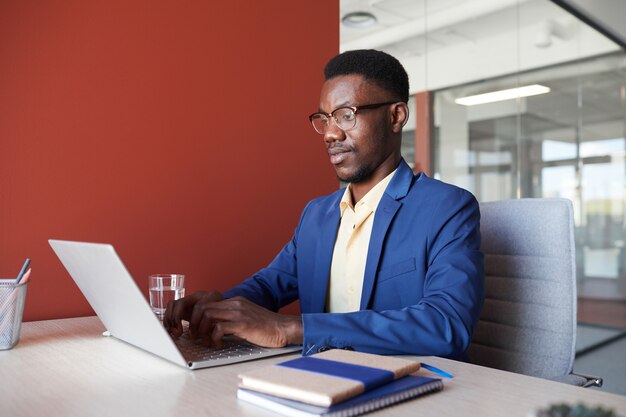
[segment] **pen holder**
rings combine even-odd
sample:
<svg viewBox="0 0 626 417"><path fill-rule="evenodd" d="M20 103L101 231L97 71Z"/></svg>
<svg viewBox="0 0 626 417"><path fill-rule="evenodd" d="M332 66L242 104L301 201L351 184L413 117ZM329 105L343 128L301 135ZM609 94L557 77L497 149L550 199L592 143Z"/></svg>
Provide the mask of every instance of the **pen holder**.
<svg viewBox="0 0 626 417"><path fill-rule="evenodd" d="M10 349L16 345L19 339L21 327L27 287L28 281L20 284L12 283L0 283L0 350L5 350Z"/></svg>

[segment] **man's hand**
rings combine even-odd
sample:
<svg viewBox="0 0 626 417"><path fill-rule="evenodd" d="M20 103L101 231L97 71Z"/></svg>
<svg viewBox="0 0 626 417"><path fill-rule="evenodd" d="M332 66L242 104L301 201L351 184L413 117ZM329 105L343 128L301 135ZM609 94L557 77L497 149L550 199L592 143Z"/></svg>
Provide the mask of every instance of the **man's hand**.
<svg viewBox="0 0 626 417"><path fill-rule="evenodd" d="M190 338L195 339L201 336L206 344L221 347L223 335L234 335L255 344L266 347L281 347L291 344L302 344L303 334L301 316L291 316L272 312L242 297L236 297L224 300L219 292L201 292L170 303L164 317L164 324L171 334L175 336L182 334L182 325L179 321L183 318L189 321L189 328Z"/></svg>
<svg viewBox="0 0 626 417"><path fill-rule="evenodd" d="M219 347L222 343L222 336L227 335L233 335L258 345L266 347L281 347L291 344L301 344L303 338L301 317L281 314L270 311L242 297L236 297L218 302L211 303L201 308L195 307L190 320L190 331L198 336L203 337L205 342Z"/></svg>
<svg viewBox="0 0 626 417"><path fill-rule="evenodd" d="M169 302L163 317L163 325L170 334L175 337L180 337L183 333L183 328L181 320L190 321L193 311L197 308L203 309L211 303L223 300L223 296L218 291L211 291L209 292L201 291L183 298ZM191 335L194 339L196 335Z"/></svg>

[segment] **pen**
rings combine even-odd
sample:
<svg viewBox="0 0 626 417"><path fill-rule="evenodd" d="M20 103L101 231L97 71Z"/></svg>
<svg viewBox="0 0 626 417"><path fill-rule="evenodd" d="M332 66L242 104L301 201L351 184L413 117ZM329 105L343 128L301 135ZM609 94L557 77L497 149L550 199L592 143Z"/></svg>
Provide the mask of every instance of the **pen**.
<svg viewBox="0 0 626 417"><path fill-rule="evenodd" d="M28 281L31 271L31 269L29 268L18 283L18 285L24 283L26 283Z"/></svg>
<svg viewBox="0 0 626 417"><path fill-rule="evenodd" d="M436 374L446 378L453 378L453 375L440 369L430 365L421 362L421 366L426 369Z"/></svg>
<svg viewBox="0 0 626 417"><path fill-rule="evenodd" d="M15 281L16 284L19 283L22 277L25 273L31 261L28 257L25 261L25 262Z"/></svg>

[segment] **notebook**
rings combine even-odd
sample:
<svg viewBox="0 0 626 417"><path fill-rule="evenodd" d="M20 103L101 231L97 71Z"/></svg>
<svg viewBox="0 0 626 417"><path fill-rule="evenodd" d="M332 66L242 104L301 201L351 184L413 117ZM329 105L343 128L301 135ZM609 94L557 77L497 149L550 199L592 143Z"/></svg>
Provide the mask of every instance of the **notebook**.
<svg viewBox="0 0 626 417"><path fill-rule="evenodd" d="M391 382L419 370L421 363L407 359L338 349L334 349L306 357L301 357L250 371L239 375L241 381L239 386L246 389L319 406L329 406Z"/></svg>
<svg viewBox="0 0 626 417"><path fill-rule="evenodd" d="M444 389L441 379L432 378L414 375L408 375L340 403L326 407L318 406L265 394L242 388L237 389L237 397L241 400L286 416L295 417L351 417L370 412L420 396Z"/></svg>
<svg viewBox="0 0 626 417"><path fill-rule="evenodd" d="M296 345L273 349L259 347L234 338L227 338L223 349L209 348L183 337L175 340L170 336L152 310L149 304L113 247L109 244L49 240L50 245L106 328L110 335L125 342L179 365L191 369L207 368L288 353L301 351L301 346Z"/></svg>

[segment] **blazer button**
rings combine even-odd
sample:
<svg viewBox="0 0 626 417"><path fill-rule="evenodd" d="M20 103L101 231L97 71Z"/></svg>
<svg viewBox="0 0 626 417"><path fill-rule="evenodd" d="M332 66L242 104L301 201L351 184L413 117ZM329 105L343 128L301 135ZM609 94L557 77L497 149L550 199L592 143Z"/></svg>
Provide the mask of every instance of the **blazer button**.
<svg viewBox="0 0 626 417"><path fill-rule="evenodd" d="M325 345L323 346L322 346L318 349L318 353L324 352L335 348L333 346L329 346Z"/></svg>

